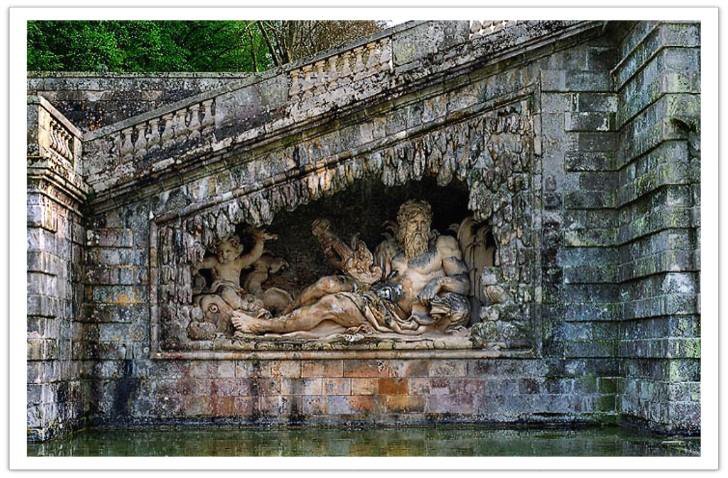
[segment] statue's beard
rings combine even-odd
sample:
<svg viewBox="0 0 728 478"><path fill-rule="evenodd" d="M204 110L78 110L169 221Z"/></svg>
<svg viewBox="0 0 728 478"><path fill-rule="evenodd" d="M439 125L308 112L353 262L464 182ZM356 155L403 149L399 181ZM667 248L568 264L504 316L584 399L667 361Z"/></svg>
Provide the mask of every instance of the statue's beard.
<svg viewBox="0 0 728 478"><path fill-rule="evenodd" d="M411 259L420 255L427 251L428 247L428 236L427 232L421 231L414 231L403 236L403 246L407 259Z"/></svg>

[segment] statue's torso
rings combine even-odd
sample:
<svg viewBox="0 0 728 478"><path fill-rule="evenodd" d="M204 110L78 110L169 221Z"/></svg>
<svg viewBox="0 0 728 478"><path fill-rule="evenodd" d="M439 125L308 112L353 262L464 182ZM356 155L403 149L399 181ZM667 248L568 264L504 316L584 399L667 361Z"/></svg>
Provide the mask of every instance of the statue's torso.
<svg viewBox="0 0 728 478"><path fill-rule="evenodd" d="M402 252L396 255L392 260L392 268L398 272L393 281L402 286L403 294L398 303L405 312L409 313L416 309L422 308L426 312L426 307L420 305L417 296L428 283L433 279L437 277L441 277L445 275L442 265L442 258L435 247L431 246L427 252L408 260Z"/></svg>

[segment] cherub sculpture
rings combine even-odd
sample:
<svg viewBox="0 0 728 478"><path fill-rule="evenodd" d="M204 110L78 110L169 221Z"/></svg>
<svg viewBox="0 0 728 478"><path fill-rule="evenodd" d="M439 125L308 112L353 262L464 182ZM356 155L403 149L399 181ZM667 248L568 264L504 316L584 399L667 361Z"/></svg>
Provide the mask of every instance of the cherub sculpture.
<svg viewBox="0 0 728 478"><path fill-rule="evenodd" d="M264 251L265 241L277 239L277 235L256 229L252 229L254 244L250 250L244 253L244 248L238 236L234 235L220 241L216 246L214 255L206 257L203 261L193 266L193 275L197 274L200 270L207 269L211 271L213 281L208 288L208 292L218 294L234 309L242 308L242 297L245 293L240 284L240 276L242 271L250 266L260 259Z"/></svg>

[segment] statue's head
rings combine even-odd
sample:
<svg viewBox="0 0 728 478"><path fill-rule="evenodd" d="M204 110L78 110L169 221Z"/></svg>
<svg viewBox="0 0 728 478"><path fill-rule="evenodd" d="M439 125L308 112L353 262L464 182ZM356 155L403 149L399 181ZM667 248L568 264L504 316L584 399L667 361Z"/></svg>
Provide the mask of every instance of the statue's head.
<svg viewBox="0 0 728 478"><path fill-rule="evenodd" d="M219 263L227 263L231 262L241 255L243 251L243 247L238 236L231 236L224 239L219 242L216 247L215 252Z"/></svg>
<svg viewBox="0 0 728 478"><path fill-rule="evenodd" d="M415 257L423 253L428 249L428 245L431 228L432 216L432 210L430 204L425 201L413 200L409 200L400 206L397 217L398 227L398 238L405 251L405 255L409 258Z"/></svg>

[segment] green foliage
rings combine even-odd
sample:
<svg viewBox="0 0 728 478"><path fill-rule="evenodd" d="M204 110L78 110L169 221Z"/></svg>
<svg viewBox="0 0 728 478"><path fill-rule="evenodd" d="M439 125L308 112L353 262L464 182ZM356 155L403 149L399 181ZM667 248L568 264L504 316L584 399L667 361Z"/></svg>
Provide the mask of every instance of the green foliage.
<svg viewBox="0 0 728 478"><path fill-rule="evenodd" d="M272 62L266 45L254 22L242 21L29 21L28 26L28 70L114 72L235 71L262 71L270 67Z"/></svg>

